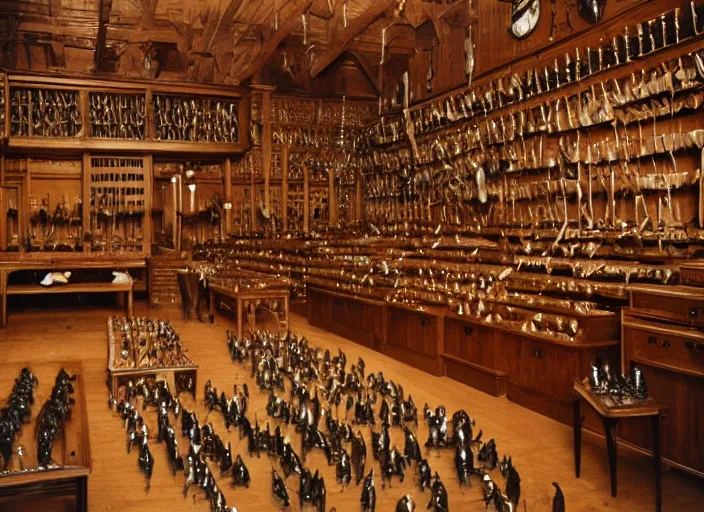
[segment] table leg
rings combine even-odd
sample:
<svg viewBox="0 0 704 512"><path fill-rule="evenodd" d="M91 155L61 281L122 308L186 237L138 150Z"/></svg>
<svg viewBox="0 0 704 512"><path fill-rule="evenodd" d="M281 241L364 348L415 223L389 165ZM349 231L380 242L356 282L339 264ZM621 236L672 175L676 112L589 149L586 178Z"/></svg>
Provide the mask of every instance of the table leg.
<svg viewBox="0 0 704 512"><path fill-rule="evenodd" d="M661 512L662 508L662 471L661 448L661 423L662 419L659 412L657 415L653 416L652 421L653 449L654 460L655 480L656 506L656 512Z"/></svg>
<svg viewBox="0 0 704 512"><path fill-rule="evenodd" d="M603 418L603 423L605 428L605 432L611 482L611 493L613 497L617 497L617 453L616 430L617 420L612 418Z"/></svg>
<svg viewBox="0 0 704 512"><path fill-rule="evenodd" d="M238 298L236 300L236 306L237 312L236 310L237 330L237 339L242 341L243 337L243 306L242 299Z"/></svg>
<svg viewBox="0 0 704 512"><path fill-rule="evenodd" d="M76 512L88 512L88 476L77 478L76 485Z"/></svg>
<svg viewBox="0 0 704 512"><path fill-rule="evenodd" d="M574 397L573 410L574 414L573 418L574 440L575 473L577 478L579 478L581 473L581 432L582 428L581 423L581 400L578 395Z"/></svg>
<svg viewBox="0 0 704 512"><path fill-rule="evenodd" d="M7 271L0 271L0 309L1 321L0 325L4 328L7 324L7 298L6 291Z"/></svg>
<svg viewBox="0 0 704 512"><path fill-rule="evenodd" d="M209 320L211 324L214 323L215 313L215 298L214 294L211 289L209 292Z"/></svg>
<svg viewBox="0 0 704 512"><path fill-rule="evenodd" d="M126 304L127 314L128 318L132 318L134 316L133 311L134 300L133 297L133 291L131 288L126 294Z"/></svg>

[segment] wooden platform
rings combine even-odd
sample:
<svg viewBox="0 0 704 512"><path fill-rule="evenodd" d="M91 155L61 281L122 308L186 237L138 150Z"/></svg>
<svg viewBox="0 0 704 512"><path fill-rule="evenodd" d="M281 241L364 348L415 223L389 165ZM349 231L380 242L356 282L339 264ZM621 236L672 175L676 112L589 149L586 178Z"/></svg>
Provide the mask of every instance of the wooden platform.
<svg viewBox="0 0 704 512"><path fill-rule="evenodd" d="M485 439L495 438L500 456L510 454L522 478L522 502L519 511L542 512L550 510L554 481L559 482L565 494L570 512L619 511L649 511L655 507L650 458L619 446L619 493L617 498L611 498L603 439L584 431L581 479L575 479L572 428L530 411L503 398L495 398L446 377L436 377L396 361L378 352L309 325L300 316L292 315L292 328L315 344L333 350L339 347L346 352L349 362L364 357L368 372L382 370L387 377L401 382L421 409L426 401L432 406L444 404L450 413L464 407L483 431ZM3 355L2 371L30 359L36 362L70 359L82 361L94 464L89 483L90 511L137 512L166 509L176 512L209 512L209 504L198 493L194 504L191 492L186 500L182 494L184 474L172 476L163 446L151 441L155 463L150 492L144 490L144 479L138 469L136 453L126 454L124 429L118 415L107 407L105 332L105 320L112 310L17 312L10 317L8 327L0 333L0 350ZM197 322L184 323L176 314L171 320L193 360L199 362L201 383L210 378L214 385L230 394L234 383L242 383L250 368L237 366L230 361L225 340L225 329L233 329L234 323L219 315L214 325ZM224 439L231 442L234 453L242 453L253 477L251 489L231 489L225 478L223 487L229 506L237 506L241 512L272 512L280 510L271 499L270 480L271 461L268 457L252 458L245 455L245 440L240 441L236 429L227 434L220 414L211 414L207 419ZM465 512L485 511L478 480L471 488L460 490L456 480L450 452L427 452L433 471L438 471L446 484L452 509ZM663 509L669 511L698 510L704 498L702 482L675 471L665 471L663 486ZM358 511L360 488L353 485L342 492L335 482L334 467L329 467L313 452L308 465L321 469L328 487L328 509L336 507L338 511ZM402 494L411 493L419 509L424 509L430 495L416 489L414 467L402 485L395 478L392 488L383 490L377 477L378 512L390 511ZM251 417L265 418L266 395L251 388ZM206 417L201 385L198 390L198 403L193 403L188 394L182 394L186 407L195 409L202 420ZM403 448L403 437L398 429L392 429L392 442ZM296 503L297 480L292 476L287 482ZM137 302L135 314L149 315L146 303ZM419 438L423 443L428 432L421 425ZM369 447L369 429L362 429ZM155 425L155 412L146 414ZM375 475L379 470L378 463L374 463ZM299 512L295 504L290 510Z"/></svg>

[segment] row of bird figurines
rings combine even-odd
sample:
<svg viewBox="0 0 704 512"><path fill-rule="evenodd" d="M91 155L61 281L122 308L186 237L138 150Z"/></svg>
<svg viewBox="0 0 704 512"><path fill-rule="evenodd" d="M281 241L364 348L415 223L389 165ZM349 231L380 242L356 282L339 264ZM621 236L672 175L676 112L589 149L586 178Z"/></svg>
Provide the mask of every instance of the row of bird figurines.
<svg viewBox="0 0 704 512"><path fill-rule="evenodd" d="M207 463L211 461L218 465L222 475L230 474L233 486L249 486L250 478L248 470L239 454L233 462L231 443L226 444L215 432L212 424L208 423L201 427L195 413L184 410L178 398L173 395L164 381L148 382L141 385L136 385L130 388L137 391L124 393L125 397L119 403L111 395L108 404L119 412L127 434L127 452L130 453L134 444L139 446L138 466L145 476L147 491L150 486L150 480L153 472L154 460L148 444L150 431L138 409L133 402L140 396L142 400L142 411L154 408L157 412L157 442L165 446L171 470L174 475L181 471L187 476L183 491L185 497L194 485L203 491L210 504L211 512L237 512L236 508L227 506L225 496L219 488ZM185 458L180 454L177 430L171 423L170 412L176 418L181 420L180 433L189 440L189 450Z"/></svg>
<svg viewBox="0 0 704 512"><path fill-rule="evenodd" d="M37 420L37 460L39 468L47 468L56 464L52 456L52 451L54 442L64 428L65 423L71 416L72 407L75 402L73 397L74 389L72 382L76 380L76 375L70 375L62 368L57 375L49 398L45 403L39 413Z"/></svg>
<svg viewBox="0 0 704 512"><path fill-rule="evenodd" d="M7 471L12 457L15 439L21 431L23 425L31 419L31 409L34 402L34 391L39 381L28 368L23 368L16 379L9 397L7 407L0 408L0 471ZM14 454L18 457L20 468L24 470L21 457L24 453L24 447L18 446Z"/></svg>
<svg viewBox="0 0 704 512"><path fill-rule="evenodd" d="M589 387L594 394L601 395L608 395L618 402L628 402L634 399L640 400L644 400L648 398L648 391L647 384L642 369L633 363L628 376L624 375L617 375L612 372L608 362L602 362L601 358L597 358L591 365L591 371L588 379Z"/></svg>
<svg viewBox="0 0 704 512"><path fill-rule="evenodd" d="M402 386L386 379L382 372L365 376L365 364L361 359L346 372L347 357L341 350L334 358L329 352L311 347L306 340L289 333L282 337L259 331L241 341L228 332L228 344L233 361L241 363L251 362L252 374L261 390L269 392L266 408L268 416L293 426L301 435L301 459L297 456L286 439L288 455L281 460L285 475L302 470L301 460L305 462L307 452L315 448L323 450L329 465L335 465L337 481L344 486L351 482L353 472L356 485L364 479L361 499L363 510L373 510L375 499L373 469L365 478L366 446L359 425L370 426L373 458L380 463L382 488L390 486L395 475L403 482L407 469L415 462L417 466L418 484L421 490L430 489L433 495L428 508L439 511L448 509L447 491L438 474L433 475L427 460L422 457L420 446L411 425L418 425L418 413L412 397L405 398ZM474 422L464 410L458 411L452 416L452 430L444 406L439 406L433 411L426 403L423 414L430 432L425 447L432 449L450 447L456 449L455 464L459 481L465 485L470 485L470 477L475 475L484 482L486 503L498 506L500 510L513 510L520 500L520 478L510 458L499 461L494 440L484 443L479 432L475 437L473 431ZM266 428L250 437L251 452L259 452L282 442L282 435L278 425L272 439L268 422ZM404 430L405 444L403 452L391 444L390 428L396 424ZM498 466L506 482L505 492L500 491L488 474ZM285 392L284 377L290 380L289 397L279 396L277 392ZM345 395L345 417L341 420L338 409ZM217 394L207 387L206 394L214 402ZM326 434L319 427L321 417L325 417ZM377 422L375 408L377 404L380 429L376 431ZM345 447L351 443L351 455ZM479 464L475 466L475 450ZM358 425L355 434L352 425Z"/></svg>

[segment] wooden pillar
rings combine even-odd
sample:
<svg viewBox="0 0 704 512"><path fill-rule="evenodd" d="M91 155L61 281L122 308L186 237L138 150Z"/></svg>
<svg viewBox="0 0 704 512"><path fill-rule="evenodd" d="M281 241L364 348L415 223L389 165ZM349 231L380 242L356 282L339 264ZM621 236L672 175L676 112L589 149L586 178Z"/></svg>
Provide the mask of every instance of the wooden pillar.
<svg viewBox="0 0 704 512"><path fill-rule="evenodd" d="M329 170L328 168L329 184L328 200L329 218L328 222L330 226L331 225L337 222L338 217L337 206L337 199L335 191L335 176L334 171L331 167Z"/></svg>
<svg viewBox="0 0 704 512"><path fill-rule="evenodd" d="M254 234L257 230L256 221L257 218L256 213L256 183L254 171L254 163L253 165L251 151L249 156L250 160L250 220L251 226L250 233Z"/></svg>
<svg viewBox="0 0 704 512"><path fill-rule="evenodd" d="M91 209L90 182L91 184L91 160L89 152L84 152L82 156L82 195L83 199L82 204L82 230L84 234L91 230L91 225L90 223L92 214Z"/></svg>
<svg viewBox="0 0 704 512"><path fill-rule="evenodd" d="M288 232L288 218L287 214L288 204L288 145L283 145L281 149L281 153L280 157L281 161L282 183L282 232L284 233Z"/></svg>
<svg viewBox="0 0 704 512"><path fill-rule="evenodd" d="M229 157L225 158L224 172L224 188L225 202L229 202L232 206L233 197L232 196L232 169L231 158ZM232 226L232 208L225 210L225 230L227 235L231 234Z"/></svg>
<svg viewBox="0 0 704 512"><path fill-rule="evenodd" d="M3 83L1 84L4 89L5 106L4 131L4 137L9 138L10 134L11 126L10 122L11 118L11 101L10 92L9 81L7 73L5 73Z"/></svg>
<svg viewBox="0 0 704 512"><path fill-rule="evenodd" d="M355 220L360 221L364 219L364 210L363 179L363 175L360 169L356 170L355 189Z"/></svg>
<svg viewBox="0 0 704 512"><path fill-rule="evenodd" d="M303 230L305 234L309 232L310 201L309 192L310 192L309 185L309 170L308 166L304 164L303 168L304 206L304 213Z"/></svg>
<svg viewBox="0 0 704 512"><path fill-rule="evenodd" d="M142 225L143 249L143 253L147 256L151 255L152 233L152 220L153 187L154 183L153 176L153 158L151 154L144 156L144 209Z"/></svg>
<svg viewBox="0 0 704 512"><path fill-rule="evenodd" d="M7 249L8 229L8 218L5 214L0 220L0 251L3 251ZM6 190L0 186L0 212L7 212L8 208L6 204ZM0 271L0 289L2 286L2 274Z"/></svg>
<svg viewBox="0 0 704 512"><path fill-rule="evenodd" d="M147 140L151 140L155 139L155 122L154 118L153 97L152 88L147 88L145 96L145 100L146 116L145 122L147 123L145 131L145 136Z"/></svg>
<svg viewBox="0 0 704 512"><path fill-rule="evenodd" d="M271 113L271 93L275 90L275 86L257 85L251 85L251 88L259 93L261 98L260 105L260 120L262 129L261 136L262 166L262 170L264 182L264 206L269 212L271 208L270 199L270 181L272 153L272 136Z"/></svg>

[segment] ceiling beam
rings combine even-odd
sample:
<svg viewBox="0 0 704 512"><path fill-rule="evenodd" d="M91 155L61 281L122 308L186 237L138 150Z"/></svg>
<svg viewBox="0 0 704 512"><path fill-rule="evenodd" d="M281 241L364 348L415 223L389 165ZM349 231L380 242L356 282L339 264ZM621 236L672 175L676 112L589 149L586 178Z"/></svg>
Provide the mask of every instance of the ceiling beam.
<svg viewBox="0 0 704 512"><path fill-rule="evenodd" d="M113 0L100 0L99 7L99 21L94 54L94 61L95 69L99 71L102 70L104 58L107 34L107 25L109 22Z"/></svg>
<svg viewBox="0 0 704 512"><path fill-rule="evenodd" d="M341 40L336 43L320 56L316 58L310 72L312 77L316 77L321 72L329 66L346 48L349 43L355 38L364 32L371 24L384 15L394 7L396 3L394 0L377 0L361 14L352 21L344 32Z"/></svg>
<svg viewBox="0 0 704 512"><path fill-rule="evenodd" d="M291 6L286 13L283 23L280 22L278 28L262 46L260 51L256 58L250 61L239 74L235 82L236 84L240 84L255 75L274 55L279 45L297 26L301 21L300 17L310 6L314 0L294 0L286 4Z"/></svg>

